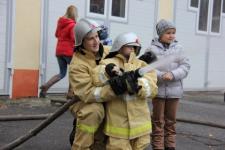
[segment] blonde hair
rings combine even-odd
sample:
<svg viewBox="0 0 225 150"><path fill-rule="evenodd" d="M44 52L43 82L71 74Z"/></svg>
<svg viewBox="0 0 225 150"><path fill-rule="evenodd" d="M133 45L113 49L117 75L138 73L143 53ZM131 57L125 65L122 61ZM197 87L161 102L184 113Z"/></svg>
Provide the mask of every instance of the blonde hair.
<svg viewBox="0 0 225 150"><path fill-rule="evenodd" d="M75 5L70 5L67 9L65 15L64 16L68 18L72 19L76 21L78 17L78 14L77 7L73 6Z"/></svg>

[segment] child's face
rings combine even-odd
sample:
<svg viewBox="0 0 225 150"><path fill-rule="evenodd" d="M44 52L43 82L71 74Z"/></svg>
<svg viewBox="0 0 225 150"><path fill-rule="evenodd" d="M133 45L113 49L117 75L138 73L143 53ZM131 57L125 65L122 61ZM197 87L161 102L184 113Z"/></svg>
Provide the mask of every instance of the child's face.
<svg viewBox="0 0 225 150"><path fill-rule="evenodd" d="M126 45L127 46L123 46L120 50L120 55L121 53L124 57L129 58L130 54L130 53L134 51L134 46L130 46Z"/></svg>
<svg viewBox="0 0 225 150"><path fill-rule="evenodd" d="M176 30L174 29L169 29L167 30L166 30L164 34L160 37L160 41L166 43L170 44L175 38L175 36Z"/></svg>
<svg viewBox="0 0 225 150"><path fill-rule="evenodd" d="M97 32L95 33L90 33L88 36L84 38L83 45L85 49L90 51L94 53L95 55L99 50L99 48L100 40L98 35Z"/></svg>

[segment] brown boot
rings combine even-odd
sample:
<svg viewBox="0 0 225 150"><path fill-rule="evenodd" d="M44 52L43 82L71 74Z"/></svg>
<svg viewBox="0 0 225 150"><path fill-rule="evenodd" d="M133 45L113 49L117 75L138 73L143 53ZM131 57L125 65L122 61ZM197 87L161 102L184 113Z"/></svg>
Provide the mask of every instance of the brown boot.
<svg viewBox="0 0 225 150"><path fill-rule="evenodd" d="M56 75L54 76L46 83L40 87L41 90L39 96L41 98L45 98L46 96L46 94L49 88L54 84L60 80L61 80L61 79L60 75Z"/></svg>

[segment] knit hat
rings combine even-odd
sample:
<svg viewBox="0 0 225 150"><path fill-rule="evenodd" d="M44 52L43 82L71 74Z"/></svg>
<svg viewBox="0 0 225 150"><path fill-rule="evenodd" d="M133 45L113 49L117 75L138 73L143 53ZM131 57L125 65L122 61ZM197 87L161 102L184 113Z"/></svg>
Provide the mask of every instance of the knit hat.
<svg viewBox="0 0 225 150"><path fill-rule="evenodd" d="M160 37L164 34L167 29L175 29L176 31L176 28L174 24L171 22L163 19L159 21L156 26L156 30L159 37Z"/></svg>

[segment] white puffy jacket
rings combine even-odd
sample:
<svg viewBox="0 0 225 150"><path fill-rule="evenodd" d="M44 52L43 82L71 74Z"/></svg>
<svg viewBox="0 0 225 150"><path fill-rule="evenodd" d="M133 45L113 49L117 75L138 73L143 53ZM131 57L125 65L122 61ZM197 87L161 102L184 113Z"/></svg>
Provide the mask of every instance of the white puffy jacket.
<svg viewBox="0 0 225 150"><path fill-rule="evenodd" d="M166 65L156 70L157 71L157 75L158 83L157 82L158 88L158 95L155 97L164 98L181 98L183 95L183 82L182 80L187 76L190 69L190 67L189 60L186 58L188 57L182 57L178 62L174 62ZM177 41L175 41L168 46L168 48L165 48L162 43L159 42L158 38L154 38L156 39L153 39L151 45L146 51L147 52L151 51L156 54L157 58L164 57L168 55L175 54L183 54L183 49L181 45L179 45ZM171 72L173 74L174 78L172 81L166 81L162 80L162 75L167 72Z"/></svg>

